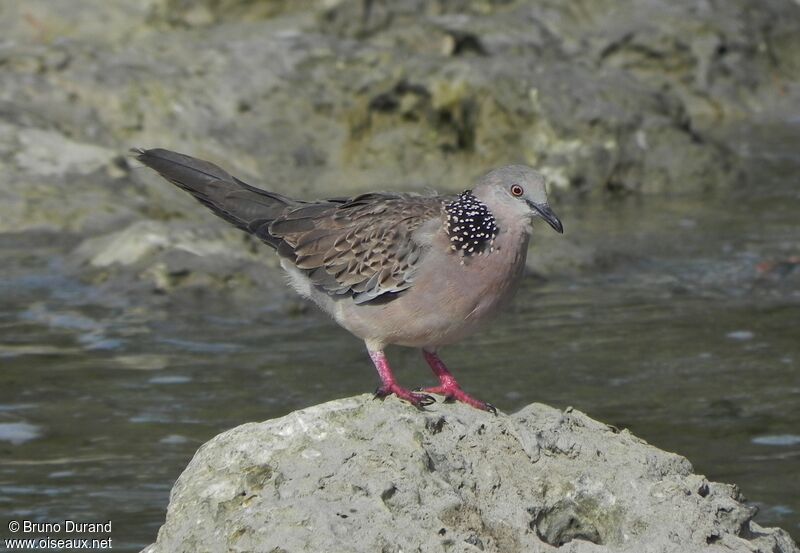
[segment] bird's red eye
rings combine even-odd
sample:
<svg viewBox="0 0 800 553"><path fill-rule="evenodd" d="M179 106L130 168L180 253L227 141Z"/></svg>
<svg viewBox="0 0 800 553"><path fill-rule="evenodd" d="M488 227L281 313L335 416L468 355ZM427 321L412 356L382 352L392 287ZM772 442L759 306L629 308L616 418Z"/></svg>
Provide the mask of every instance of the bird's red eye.
<svg viewBox="0 0 800 553"><path fill-rule="evenodd" d="M523 188L519 185L516 184L511 186L510 190L513 196L517 197L522 196L524 192Z"/></svg>

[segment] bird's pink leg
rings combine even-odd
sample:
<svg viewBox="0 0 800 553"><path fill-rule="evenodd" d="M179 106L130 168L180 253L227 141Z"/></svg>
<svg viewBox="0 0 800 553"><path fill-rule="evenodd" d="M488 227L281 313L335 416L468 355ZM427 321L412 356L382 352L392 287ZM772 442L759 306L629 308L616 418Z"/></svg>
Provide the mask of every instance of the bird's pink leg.
<svg viewBox="0 0 800 553"><path fill-rule="evenodd" d="M383 351L379 350L368 350L370 356L377 370L382 383L375 393L375 397L384 398L389 395L393 394L417 407L421 408L436 402L430 395L422 393L414 392L400 386L396 381Z"/></svg>
<svg viewBox="0 0 800 553"><path fill-rule="evenodd" d="M453 400L465 403L479 409L489 411L496 414L496 408L492 405L475 398L463 391L455 378L435 352L431 352L423 349L423 354L427 362L440 382L439 386L431 387L422 389L423 392L444 395L447 400Z"/></svg>

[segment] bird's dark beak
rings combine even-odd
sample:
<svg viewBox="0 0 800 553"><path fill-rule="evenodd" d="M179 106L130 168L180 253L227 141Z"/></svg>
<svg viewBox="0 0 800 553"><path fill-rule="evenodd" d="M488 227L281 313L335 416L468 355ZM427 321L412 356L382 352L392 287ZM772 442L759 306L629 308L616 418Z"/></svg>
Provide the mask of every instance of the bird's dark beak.
<svg viewBox="0 0 800 553"><path fill-rule="evenodd" d="M527 202L531 209L538 213L551 227L559 233L563 233L563 226L560 220L547 204L536 204L532 202Z"/></svg>

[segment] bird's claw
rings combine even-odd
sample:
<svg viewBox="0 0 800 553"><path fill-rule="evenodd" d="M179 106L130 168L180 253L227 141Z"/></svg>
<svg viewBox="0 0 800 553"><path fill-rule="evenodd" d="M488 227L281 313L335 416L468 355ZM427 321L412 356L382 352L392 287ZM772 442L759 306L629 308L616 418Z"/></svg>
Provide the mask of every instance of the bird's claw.
<svg viewBox="0 0 800 553"><path fill-rule="evenodd" d="M477 400L465 394L464 395L471 399L467 400L464 398L460 398L453 394L449 394L445 396L444 403L453 403L459 401L466 403L476 408L487 411L496 416L497 416L497 410L495 406L490 403Z"/></svg>
<svg viewBox="0 0 800 553"><path fill-rule="evenodd" d="M493 404L476 399L465 392L459 387L445 386L427 387L418 387L408 390L397 385L391 386L384 385L376 388L374 397L382 399L393 394L419 408L422 408L433 404L437 401L430 394L444 395L444 403L449 403L460 402L465 403L475 408L489 412L496 416L498 411Z"/></svg>
<svg viewBox="0 0 800 553"><path fill-rule="evenodd" d="M481 410L487 411L497 416L497 409L491 404L477 399L463 391L460 387L454 386L441 385L439 386L424 388L425 387L416 388L415 391L425 392L433 394L444 395L444 403L462 402Z"/></svg>
<svg viewBox="0 0 800 553"><path fill-rule="evenodd" d="M395 395L400 399L408 402L420 409L435 403L437 401L431 395L408 390L398 385L384 385L378 387L375 391L374 398L378 398L383 399L390 395Z"/></svg>

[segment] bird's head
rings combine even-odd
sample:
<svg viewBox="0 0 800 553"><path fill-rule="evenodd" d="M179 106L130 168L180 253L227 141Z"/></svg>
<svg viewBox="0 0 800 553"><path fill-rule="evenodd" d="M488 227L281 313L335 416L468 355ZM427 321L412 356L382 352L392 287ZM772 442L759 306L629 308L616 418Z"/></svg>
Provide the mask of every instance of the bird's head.
<svg viewBox="0 0 800 553"><path fill-rule="evenodd" d="M542 218L554 229L559 233L563 233L563 226L561 222L549 206L546 192L545 179L541 174L529 167L522 165L513 165L499 168L490 172L480 179L472 192L476 197L486 204L495 216L499 218L510 216L525 217L531 219L538 217Z"/></svg>

